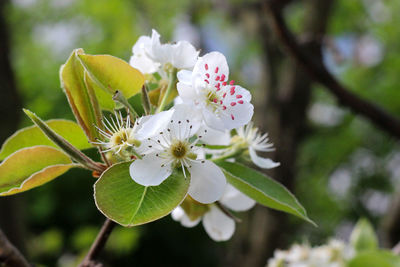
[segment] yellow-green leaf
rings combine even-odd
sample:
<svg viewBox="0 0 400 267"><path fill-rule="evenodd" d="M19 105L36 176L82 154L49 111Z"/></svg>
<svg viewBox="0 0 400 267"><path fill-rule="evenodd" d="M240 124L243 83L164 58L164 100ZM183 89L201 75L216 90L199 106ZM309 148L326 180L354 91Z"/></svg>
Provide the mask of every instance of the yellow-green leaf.
<svg viewBox="0 0 400 267"><path fill-rule="evenodd" d="M126 62L119 58L108 55L93 55L79 54L78 56L89 75L100 87L112 94L117 90L121 91L126 98L128 98L140 92L145 80L143 74L139 71L131 66Z"/></svg>
<svg viewBox="0 0 400 267"><path fill-rule="evenodd" d="M84 81L87 88L89 88L94 91L95 94L99 104L101 108L105 110L112 111L116 108L116 104L112 97L113 96L110 92L105 90L92 80L89 75L87 71L85 71L84 77Z"/></svg>
<svg viewBox="0 0 400 267"><path fill-rule="evenodd" d="M85 52L81 49L75 49L65 64L61 66L60 75L61 84L66 94L72 110L78 122L90 140L94 140L98 135L95 125L100 125L101 117L100 108L95 94L91 88L87 88L84 82L84 69L77 55L81 55Z"/></svg>
<svg viewBox="0 0 400 267"><path fill-rule="evenodd" d="M4 143L0 151L0 160L4 160L8 156L21 148L30 147L38 145L44 145L48 146L57 147L37 126L31 126L22 129L18 131L8 138ZM78 124L72 121L60 119L46 121L46 124L53 130L68 141L74 146L79 149L85 149L93 147Z"/></svg>
<svg viewBox="0 0 400 267"><path fill-rule="evenodd" d="M5 159L0 165L0 196L15 194L40 186L54 179L76 165L72 163L71 159L64 153L54 148L46 146L33 146L35 147L24 148L15 152Z"/></svg>

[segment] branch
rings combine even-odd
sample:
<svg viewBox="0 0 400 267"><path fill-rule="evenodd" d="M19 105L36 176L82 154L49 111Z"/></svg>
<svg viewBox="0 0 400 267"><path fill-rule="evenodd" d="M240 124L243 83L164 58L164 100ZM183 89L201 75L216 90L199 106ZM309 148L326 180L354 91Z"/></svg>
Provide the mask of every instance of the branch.
<svg viewBox="0 0 400 267"><path fill-rule="evenodd" d="M288 28L284 20L281 12L283 7L279 0L266 0L263 6L268 16L270 26L284 47L286 51L298 64L302 66L312 79L326 87L332 94L336 96L340 103L348 107L355 113L363 116L377 126L394 136L400 139L400 120L394 117L380 107L370 102L359 97L350 91L332 76L332 75L326 68L321 60L317 60L305 50L298 44L293 34Z"/></svg>
<svg viewBox="0 0 400 267"><path fill-rule="evenodd" d="M112 231L116 224L112 221L108 219L106 219L100 231L85 258L79 266L80 267L99 267L103 266L102 264L97 262L96 259L100 253L103 249Z"/></svg>
<svg viewBox="0 0 400 267"><path fill-rule="evenodd" d="M0 231L0 266L2 262L5 266L16 267L29 267L31 266L28 262L16 247L11 244L10 242L1 230Z"/></svg>

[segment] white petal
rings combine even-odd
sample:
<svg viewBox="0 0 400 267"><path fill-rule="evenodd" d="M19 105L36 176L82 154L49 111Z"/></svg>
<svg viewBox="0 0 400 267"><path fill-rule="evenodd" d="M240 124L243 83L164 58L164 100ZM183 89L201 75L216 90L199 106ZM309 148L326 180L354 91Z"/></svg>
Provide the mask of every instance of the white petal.
<svg viewBox="0 0 400 267"><path fill-rule="evenodd" d="M177 84L177 88L179 95L182 99L183 101L187 103L191 103L197 99L197 94L193 87L182 82L178 82Z"/></svg>
<svg viewBox="0 0 400 267"><path fill-rule="evenodd" d="M179 206L177 207L172 211L171 215L172 219L176 221L180 221L185 213L183 209Z"/></svg>
<svg viewBox="0 0 400 267"><path fill-rule="evenodd" d="M172 54L172 46L169 44L161 44L160 41L160 37L159 33L155 30L153 28L152 32L151 43L151 55L155 61L160 63L163 64L170 62L171 62Z"/></svg>
<svg viewBox="0 0 400 267"><path fill-rule="evenodd" d="M235 224L234 220L230 218L221 211L214 205L212 205L209 212L206 213L203 218L203 225L208 235L215 241L224 241L229 240L232 236L235 230Z"/></svg>
<svg viewBox="0 0 400 267"><path fill-rule="evenodd" d="M200 76L202 81L207 80L209 85L213 87L221 80L216 78L219 76L220 77L223 75L225 77L224 81L228 81L229 72L229 68L225 57L222 53L218 52L211 52L198 59L193 69L192 83L194 87L198 82L197 80Z"/></svg>
<svg viewBox="0 0 400 267"><path fill-rule="evenodd" d="M225 131L226 130L225 123L224 123L222 118L217 116L216 114L207 108L203 108L201 111L205 122L207 126L213 129L221 131ZM226 115L223 119L227 119Z"/></svg>
<svg viewBox="0 0 400 267"><path fill-rule="evenodd" d="M200 222L201 218L201 217L193 221L188 217L183 209L179 206L173 210L171 214L172 218L176 221L179 221L182 225L182 226L190 228L195 226Z"/></svg>
<svg viewBox="0 0 400 267"><path fill-rule="evenodd" d="M175 97L174 101L174 105L184 104L183 103L183 101L181 97L180 96L176 96L178 97Z"/></svg>
<svg viewBox="0 0 400 267"><path fill-rule="evenodd" d="M229 131L221 131L213 129L204 124L200 128L198 133L202 133L206 130L207 131L204 135L202 139L203 142L210 145L229 145L231 137Z"/></svg>
<svg viewBox="0 0 400 267"><path fill-rule="evenodd" d="M160 65L159 63L155 62L144 54L136 54L131 57L129 63L131 66L137 69L144 74L151 74L155 72L159 69Z"/></svg>
<svg viewBox="0 0 400 267"><path fill-rule="evenodd" d="M268 158L264 158L257 155L255 150L251 147L249 147L249 152L251 159L252 160L254 164L261 168L265 168L268 169L277 167L281 164L276 162L275 162Z"/></svg>
<svg viewBox="0 0 400 267"><path fill-rule="evenodd" d="M136 137L138 140L143 139L151 137L157 135L161 131L165 129L170 121L172 116L175 112L172 110L167 110L169 111L165 111L152 115L144 116L139 123L142 125L141 126L137 132Z"/></svg>
<svg viewBox="0 0 400 267"><path fill-rule="evenodd" d="M171 118L172 123L169 124L169 128L171 129L171 134L180 140L186 139L194 135L198 130L201 124L201 118L199 114L193 106L185 104L180 104L174 106L172 110L174 111L173 115Z"/></svg>
<svg viewBox="0 0 400 267"><path fill-rule="evenodd" d="M188 193L192 198L201 203L206 204L212 203L218 200L222 195L225 189L226 183L226 179L221 169L211 161L205 160L203 164L200 161L192 162L192 166L189 170L191 174L191 182Z"/></svg>
<svg viewBox="0 0 400 267"><path fill-rule="evenodd" d="M201 220L201 217L198 218L193 221L185 214L184 215L180 222L181 222L182 226L189 228L196 226Z"/></svg>
<svg viewBox="0 0 400 267"><path fill-rule="evenodd" d="M150 37L146 36L141 36L135 44L132 49L133 55L130 59L129 63L132 67L136 68L143 73L148 74L146 73L150 74L156 72L160 66L160 64L156 62L151 58L149 56L147 51L150 51L151 47L151 41Z"/></svg>
<svg viewBox="0 0 400 267"><path fill-rule="evenodd" d="M252 199L242 193L230 184L227 184L227 186L223 195L221 199L220 198L220 202L228 208L235 211L245 211L250 209L254 206L256 202Z"/></svg>
<svg viewBox="0 0 400 267"><path fill-rule="evenodd" d="M192 69L195 64L196 63L199 52L195 49L193 45L186 41L180 41L175 44L171 46L172 50L172 61L170 62L175 68L182 69Z"/></svg>
<svg viewBox="0 0 400 267"><path fill-rule="evenodd" d="M185 84L190 85L191 85L192 75L192 71L184 70L182 70L177 73L177 77L180 83L181 82Z"/></svg>
<svg viewBox="0 0 400 267"><path fill-rule="evenodd" d="M222 112L221 113L221 119L223 120L224 126L225 129L229 130L240 127L248 123L251 119L254 113L254 108L252 104L248 102L243 102L243 104L236 104L235 106L227 105L227 109Z"/></svg>
<svg viewBox="0 0 400 267"><path fill-rule="evenodd" d="M132 49L132 53L134 54L138 54L145 53L147 48L148 50L151 46L151 38L147 36L140 36L136 43L135 44Z"/></svg>
<svg viewBox="0 0 400 267"><path fill-rule="evenodd" d="M129 171L131 178L137 183L144 186L157 186L163 182L167 178L171 175L172 171L171 166L169 165L162 167L160 166L163 164L163 160L156 156L156 153L152 153L144 156L143 159L138 159L131 163Z"/></svg>
<svg viewBox="0 0 400 267"><path fill-rule="evenodd" d="M249 123L254 113L254 109L253 105L249 102L251 99L251 95L249 91L237 85L234 85L234 92L232 95L230 88L224 100L224 104L227 109L221 112L221 118L223 119L225 128L228 129L238 128L245 125Z"/></svg>

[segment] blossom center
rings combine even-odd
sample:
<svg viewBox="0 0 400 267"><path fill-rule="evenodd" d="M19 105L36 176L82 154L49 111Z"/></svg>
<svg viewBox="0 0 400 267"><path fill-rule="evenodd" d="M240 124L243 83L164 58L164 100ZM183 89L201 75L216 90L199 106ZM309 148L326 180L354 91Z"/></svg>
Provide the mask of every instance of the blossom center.
<svg viewBox="0 0 400 267"><path fill-rule="evenodd" d="M112 136L110 141L112 144L113 145L121 145L128 141L129 136L128 129L123 129L118 132L117 132Z"/></svg>
<svg viewBox="0 0 400 267"><path fill-rule="evenodd" d="M179 159L185 158L188 153L190 150L188 142L179 140L177 141L171 145L170 150L170 151L174 158Z"/></svg>

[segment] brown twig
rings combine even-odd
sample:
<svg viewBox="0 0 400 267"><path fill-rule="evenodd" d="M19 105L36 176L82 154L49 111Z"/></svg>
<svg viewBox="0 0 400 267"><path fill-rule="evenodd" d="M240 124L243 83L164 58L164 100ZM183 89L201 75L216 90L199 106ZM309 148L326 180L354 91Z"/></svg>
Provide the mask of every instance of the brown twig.
<svg viewBox="0 0 400 267"><path fill-rule="evenodd" d="M79 266L80 267L99 267L103 265L95 260L103 249L112 231L116 224L112 221L108 219L107 218L91 247L88 253L85 258Z"/></svg>
<svg viewBox="0 0 400 267"><path fill-rule="evenodd" d="M366 100L361 98L349 90L333 77L331 73L326 68L321 60L304 50L297 42L293 34L288 28L282 14L282 4L276 0L266 0L263 5L265 10L268 15L269 24L284 47L286 51L298 64L302 66L312 79L326 87L332 94L336 96L340 103L348 107L354 112L363 116L369 120L374 124L397 138L400 138L400 120L394 117L380 107Z"/></svg>
<svg viewBox="0 0 400 267"><path fill-rule="evenodd" d="M0 231L0 265L3 264L6 266L15 267L29 267L31 266L28 262L16 247L10 243L10 242L1 230Z"/></svg>

